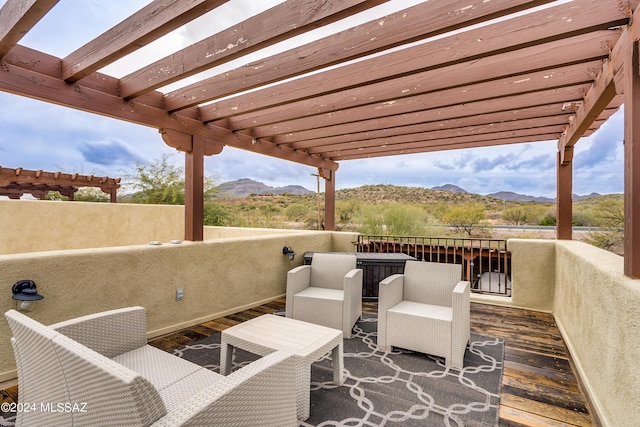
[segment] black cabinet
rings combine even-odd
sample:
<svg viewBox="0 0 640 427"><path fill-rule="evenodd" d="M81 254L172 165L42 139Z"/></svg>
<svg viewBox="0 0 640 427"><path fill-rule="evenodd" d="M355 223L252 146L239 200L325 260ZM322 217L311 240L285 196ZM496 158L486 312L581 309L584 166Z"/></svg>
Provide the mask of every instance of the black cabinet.
<svg viewBox="0 0 640 427"><path fill-rule="evenodd" d="M414 257L401 253L380 253L356 252L358 268L363 269L363 300L377 300L378 296L378 292L379 282L390 275L403 273L406 260L415 260ZM305 264L310 265L313 256L313 252L306 252L304 255Z"/></svg>

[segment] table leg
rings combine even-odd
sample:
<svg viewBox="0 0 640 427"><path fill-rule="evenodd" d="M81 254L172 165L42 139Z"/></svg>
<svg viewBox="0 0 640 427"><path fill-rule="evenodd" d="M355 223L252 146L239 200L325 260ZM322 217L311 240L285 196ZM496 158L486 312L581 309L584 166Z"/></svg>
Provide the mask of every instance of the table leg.
<svg viewBox="0 0 640 427"><path fill-rule="evenodd" d="M303 361L299 361L296 370L296 383L297 418L300 420L306 420L310 415L310 388L311 368L311 364L307 363Z"/></svg>
<svg viewBox="0 0 640 427"><path fill-rule="evenodd" d="M221 345L220 364L220 373L225 376L230 375L232 366L233 346L223 342Z"/></svg>
<svg viewBox="0 0 640 427"><path fill-rule="evenodd" d="M343 344L341 341L337 346L332 349L333 378L333 380L337 385L341 385L344 383L343 370Z"/></svg>

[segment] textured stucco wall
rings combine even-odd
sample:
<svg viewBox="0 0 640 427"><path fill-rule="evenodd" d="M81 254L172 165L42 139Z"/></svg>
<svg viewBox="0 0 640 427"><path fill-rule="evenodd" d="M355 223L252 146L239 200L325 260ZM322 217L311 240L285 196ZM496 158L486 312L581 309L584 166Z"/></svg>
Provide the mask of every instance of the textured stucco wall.
<svg viewBox="0 0 640 427"><path fill-rule="evenodd" d="M503 298L503 301L510 301L508 305L542 311L550 312L553 308L553 304L556 281L555 272L556 256L555 240L519 239L509 239L506 245L512 256L512 296L510 300Z"/></svg>
<svg viewBox="0 0 640 427"><path fill-rule="evenodd" d="M167 333L247 308L276 298L285 294L286 274L288 270L303 263L302 254L307 251L344 251L343 247L334 245L333 232L299 232L231 239L218 239L202 242L188 242L178 245L151 246L147 245L4 255L0 255L0 308L2 313L14 307L10 287L19 279L31 279L36 282L40 293L45 296L30 315L45 324L49 324L82 315L126 306L139 305L146 307L149 337ZM11 334L4 319L0 324L0 382L15 378L15 363L9 340ZM293 247L299 255L292 261L281 253L284 245ZM175 301L175 290L179 287L184 288L184 301ZM344 233L337 241L353 239L353 233Z"/></svg>
<svg viewBox="0 0 640 427"><path fill-rule="evenodd" d="M9 254L56 250L122 246L145 244L152 240L167 242L174 239L182 240L184 236L184 206L72 202L29 200L0 200L0 254Z"/></svg>
<svg viewBox="0 0 640 427"><path fill-rule="evenodd" d="M640 369L638 365L640 358L640 280L631 280L623 275L623 258L590 245L574 241L557 241L556 246L557 259L556 268L556 288L553 313L597 412L606 426L636 426L640 418Z"/></svg>

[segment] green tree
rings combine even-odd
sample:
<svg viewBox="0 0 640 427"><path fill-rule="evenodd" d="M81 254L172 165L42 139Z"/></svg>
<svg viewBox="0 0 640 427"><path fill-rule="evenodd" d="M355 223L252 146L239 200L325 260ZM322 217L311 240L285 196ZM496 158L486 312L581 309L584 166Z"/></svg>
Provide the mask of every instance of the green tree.
<svg viewBox="0 0 640 427"><path fill-rule="evenodd" d="M185 201L185 191L184 168L175 165L169 161L169 156L165 154L161 158L146 164L137 162L132 171L125 174L125 182L136 191L131 198L131 203L156 204L165 204L182 205ZM209 177L205 177L204 184L205 194L204 196L205 200L216 197L216 192L213 179Z"/></svg>
<svg viewBox="0 0 640 427"><path fill-rule="evenodd" d="M531 214L531 211L521 206L515 206L507 209L502 213L502 219L510 224L517 225L522 225L530 223L533 217Z"/></svg>
<svg viewBox="0 0 640 427"><path fill-rule="evenodd" d="M474 229L479 227L482 222L486 220L487 216L483 206L478 204L468 204L464 205L458 205L450 207L443 217L443 222L453 228L458 233L463 233L471 236Z"/></svg>

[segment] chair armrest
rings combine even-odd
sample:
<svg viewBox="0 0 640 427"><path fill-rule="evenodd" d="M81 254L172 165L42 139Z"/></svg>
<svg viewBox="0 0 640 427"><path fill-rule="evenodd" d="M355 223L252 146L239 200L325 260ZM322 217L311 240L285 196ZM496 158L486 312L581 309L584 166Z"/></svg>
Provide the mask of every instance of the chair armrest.
<svg viewBox="0 0 640 427"><path fill-rule="evenodd" d="M379 283L379 292L378 307L379 315L383 311L386 317L386 311L403 300L403 294L404 274L394 274L386 278Z"/></svg>
<svg viewBox="0 0 640 427"><path fill-rule="evenodd" d="M343 290L345 293L345 299L348 293L349 298L362 298L362 293L363 269L352 269L345 275L344 279Z"/></svg>
<svg viewBox="0 0 640 427"><path fill-rule="evenodd" d="M454 335L458 334L461 340L466 344L469 338L470 330L470 281L460 281L455 287L452 294L452 313L454 329Z"/></svg>
<svg viewBox="0 0 640 427"><path fill-rule="evenodd" d="M387 345L387 310L402 301L403 297L404 274L394 274L386 278L379 283L378 300L378 318L377 341L377 347L384 351L390 351L390 346Z"/></svg>
<svg viewBox="0 0 640 427"><path fill-rule="evenodd" d="M76 318L50 325L51 328L79 343L111 359L120 354L145 346L147 342L147 332L145 311L144 307L129 307L89 315Z"/></svg>
<svg viewBox="0 0 640 427"><path fill-rule="evenodd" d="M363 271L364 270L356 268L351 270L345 275L343 285L343 292L344 300L342 308L342 326L344 338L351 338L352 334L352 327L362 315L362 293Z"/></svg>
<svg viewBox="0 0 640 427"><path fill-rule="evenodd" d="M171 426L192 426L213 425L222 427L244 425L257 425L269 427L298 426L296 411L296 378L295 361L291 354L279 350L258 360L229 375L185 401L180 408L169 413L154 423L152 427Z"/></svg>
<svg viewBox="0 0 640 427"><path fill-rule="evenodd" d="M309 287L311 274L311 265L301 265L287 272L286 297L285 316L291 318L293 315L293 298L295 294Z"/></svg>

